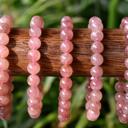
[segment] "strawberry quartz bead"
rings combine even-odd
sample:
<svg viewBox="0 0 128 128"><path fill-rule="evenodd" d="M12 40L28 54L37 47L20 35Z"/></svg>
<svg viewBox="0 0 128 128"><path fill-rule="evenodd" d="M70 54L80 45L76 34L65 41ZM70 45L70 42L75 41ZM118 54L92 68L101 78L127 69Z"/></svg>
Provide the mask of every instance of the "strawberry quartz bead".
<svg viewBox="0 0 128 128"><path fill-rule="evenodd" d="M70 41L66 40L62 42L60 46L60 50L65 53L70 53L73 49L73 45Z"/></svg>
<svg viewBox="0 0 128 128"><path fill-rule="evenodd" d="M5 33L0 33L0 45L7 45L9 42L9 38L7 34Z"/></svg>
<svg viewBox="0 0 128 128"><path fill-rule="evenodd" d="M28 105L28 112L31 118L38 118L40 115L43 104L42 106L42 99L43 97L42 92L39 85L40 85L40 77L37 75L40 71L40 66L38 62L40 60L41 56L40 52L38 50L41 46L41 40L39 38L41 35L42 30L41 30L44 25L44 23L41 17L37 16L33 16L30 23L30 28L29 32L30 38L28 42L28 45L30 49L28 52L28 58L29 64L28 62L27 70L30 74L27 79L27 80L29 87L27 91L28 99L27 103Z"/></svg>
<svg viewBox="0 0 128 128"><path fill-rule="evenodd" d="M60 83L60 88L65 89L70 89L72 86L72 80L69 78L61 78Z"/></svg>
<svg viewBox="0 0 128 128"><path fill-rule="evenodd" d="M91 51L94 53L102 53L104 49L103 44L99 42L94 42L91 46Z"/></svg>
<svg viewBox="0 0 128 128"><path fill-rule="evenodd" d="M29 48L35 50L40 48L41 46L41 42L39 38L35 37L31 37L28 43Z"/></svg>
<svg viewBox="0 0 128 128"><path fill-rule="evenodd" d="M44 28L44 23L41 17L39 16L33 16L31 22L30 23L30 27L35 27Z"/></svg>
<svg viewBox="0 0 128 128"><path fill-rule="evenodd" d="M64 40L71 40L73 38L73 34L72 30L68 29L62 29L60 36L61 39Z"/></svg>

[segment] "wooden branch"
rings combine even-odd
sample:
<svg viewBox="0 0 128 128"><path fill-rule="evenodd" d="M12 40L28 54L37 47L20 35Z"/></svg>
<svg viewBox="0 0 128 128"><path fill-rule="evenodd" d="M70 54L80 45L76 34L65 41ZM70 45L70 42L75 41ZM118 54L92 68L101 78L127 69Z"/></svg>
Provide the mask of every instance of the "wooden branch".
<svg viewBox="0 0 128 128"><path fill-rule="evenodd" d="M125 57L124 56L125 43L124 39L124 35L122 31L118 29L105 29L104 32L104 38L103 42L105 49L103 53L104 59L103 69L104 71L104 76L123 76L123 75L125 69L124 62ZM41 54L41 61L40 59L41 70L40 74L44 76L48 76L59 75L60 65L61 67L60 60L60 51L59 49L61 40L60 39L60 30L58 29L46 29L44 30L43 30L41 39L42 41L42 46L40 50ZM10 50L10 54L8 58L10 62L10 69L12 74L15 75L23 75L27 74L27 72L26 68L28 63L27 56L27 52L29 49L27 43L28 39L29 41L28 29L13 29L11 33L10 34L10 42L8 46ZM74 49L72 53L74 60L72 66L73 66L74 74L72 75L83 76L87 76L90 74L89 71L92 66L90 62L90 57L92 54L91 50L90 52L90 47L92 43L90 39L90 31L87 29L75 29L74 32L73 45L74 43Z"/></svg>

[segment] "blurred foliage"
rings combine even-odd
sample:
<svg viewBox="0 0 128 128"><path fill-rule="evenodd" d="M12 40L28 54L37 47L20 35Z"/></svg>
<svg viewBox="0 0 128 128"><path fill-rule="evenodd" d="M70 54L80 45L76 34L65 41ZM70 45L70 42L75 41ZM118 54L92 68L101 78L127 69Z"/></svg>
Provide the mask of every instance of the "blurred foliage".
<svg viewBox="0 0 128 128"><path fill-rule="evenodd" d="M60 23L60 20L64 15L68 15L72 17L74 22L74 27L86 27L88 23L89 17L96 15L100 17L103 21L105 27L110 28L118 27L122 17L127 16L128 14L128 0L0 0L0 15L7 14L11 14L14 18L15 23L15 27L28 27L30 19L34 15L40 15L44 17L45 23L45 27L59 27ZM13 113L12 118L8 121L0 121L0 128L58 128L57 114L57 110L58 94L59 90L58 88L59 82L59 78L55 77L46 77L43 83L44 91L45 94L43 102L44 104L42 113L40 118L36 120L30 119L27 113L26 94L27 85L25 76L14 76L14 83L15 87L14 92ZM86 79L83 77L73 77L74 84L72 89L73 93L72 100L72 113L71 120L64 125L65 128L126 128L127 126L122 124L118 121L116 116L115 107L114 95L115 93L114 88L115 78L104 78L103 98L102 103L102 108L100 118L94 122L90 122L86 119L84 107L85 103L84 97L86 92L85 91Z"/></svg>

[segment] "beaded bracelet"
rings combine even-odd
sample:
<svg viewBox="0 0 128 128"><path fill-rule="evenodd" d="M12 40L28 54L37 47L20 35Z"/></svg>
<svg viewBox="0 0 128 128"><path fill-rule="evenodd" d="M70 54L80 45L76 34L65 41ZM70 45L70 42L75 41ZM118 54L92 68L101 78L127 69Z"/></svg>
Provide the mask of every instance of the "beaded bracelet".
<svg viewBox="0 0 128 128"><path fill-rule="evenodd" d="M12 25L12 18L9 16L4 16L0 18L0 119L9 119L11 115L12 109L12 96L11 91L12 93L13 88L11 80L11 76L9 74L9 60L8 62L7 58L9 54L9 50L6 45L9 43L9 38L8 33L9 35Z"/></svg>
<svg viewBox="0 0 128 128"><path fill-rule="evenodd" d="M73 49L73 45L71 41L69 40L72 40L73 36L73 30L72 32L73 27L73 23L71 18L67 16L66 16L62 18L61 23L61 31L60 36L62 40L62 42L60 48L61 52L63 53L60 58L60 59L62 66L60 70L60 73L62 77L60 81L60 86L59 101L58 114L58 118L60 122L64 122L68 120L70 116L70 105L71 105L70 101L72 93L71 94L72 81L69 77L72 75L73 71L71 66L69 65L73 62L73 58L71 54L70 53Z"/></svg>
<svg viewBox="0 0 128 128"><path fill-rule="evenodd" d="M28 112L31 118L38 118L40 115L42 107L42 99L43 95L39 86L40 84L40 77L37 75L40 71L40 66L38 62L41 56L40 52L38 50L41 46L41 42L39 38L41 35L41 29L44 25L44 23L41 17L37 16L33 16L30 23L30 29L29 31L30 39L28 43L28 45L30 49L28 52L28 57L29 63L27 67L27 70L30 74L27 80L29 86L30 86L27 91L28 97Z"/></svg>
<svg viewBox="0 0 128 128"><path fill-rule="evenodd" d="M116 104L116 109L118 118L120 122L125 124L128 123L128 83L124 81L127 80L128 80L128 58L126 58L124 63L127 70L124 73L124 78L118 78L118 82L115 84L115 88L117 92L115 96ZM126 45L125 50L125 54L127 57L128 53L128 17L126 17L122 19L120 26L120 28L124 31L125 35L125 41Z"/></svg>
<svg viewBox="0 0 128 128"><path fill-rule="evenodd" d="M87 110L87 119L91 121L94 121L99 117L100 113L101 105L100 101L102 98L102 94L100 90L102 88L103 84L101 78L101 77L103 74L103 70L100 66L103 62L103 58L101 54L99 53L102 53L104 48L102 43L101 42L103 38L103 31L102 33L103 28L102 21L97 17L92 17L89 21L89 23L88 28L92 31L91 34L91 40L94 41L94 42L91 47L91 51L94 53L91 57L91 62L94 66L91 68L90 73L92 77L90 79L90 84L88 84L87 96L86 97L87 102L85 106L85 107Z"/></svg>

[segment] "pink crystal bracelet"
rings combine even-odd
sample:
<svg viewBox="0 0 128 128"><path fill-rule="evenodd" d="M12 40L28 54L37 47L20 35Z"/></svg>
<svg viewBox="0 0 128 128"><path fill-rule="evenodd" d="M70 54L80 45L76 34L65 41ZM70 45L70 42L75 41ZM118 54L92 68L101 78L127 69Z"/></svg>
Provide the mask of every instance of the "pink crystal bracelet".
<svg viewBox="0 0 128 128"><path fill-rule="evenodd" d="M9 74L9 60L8 62L7 58L9 54L9 50L6 45L9 43L9 38L8 33L9 35L12 25L12 18L9 16L4 16L0 18L0 119L9 119L11 115L12 107L12 96L11 92L13 89L13 87L11 81L11 76Z"/></svg>
<svg viewBox="0 0 128 128"><path fill-rule="evenodd" d="M99 18L94 16L89 20L89 24L88 27L91 31L91 40L94 41L91 47L91 51L94 53L91 57L91 62L94 66L91 68L90 73L92 77L91 77L89 81L86 99L87 100L86 107L85 105L87 112L87 119L91 121L96 121L100 114L101 105L100 101L102 98L102 94L100 90L101 89L103 85L102 80L101 78L103 74L103 69L99 66L103 64L103 58L101 54L102 53L104 48L102 43L101 42L103 38L103 34L102 29L103 31L103 26L102 22Z"/></svg>
<svg viewBox="0 0 128 128"><path fill-rule="evenodd" d="M69 65L73 62L73 58L71 54L70 53L73 49L73 45L71 41L73 37L73 33L72 28L73 30L73 24L72 19L68 16L66 16L62 18L61 23L61 31L60 36L62 40L60 47L60 49L62 53L62 56L61 54L60 60L62 65L60 71L60 73L62 77L60 81L60 91L59 96L58 113L58 118L60 122L64 122L68 120L69 120L70 114L70 105L71 105L70 101L72 93L71 90L72 85L72 81L71 78L70 78L73 72L72 67Z"/></svg>
<svg viewBox="0 0 128 128"><path fill-rule="evenodd" d="M124 63L126 68L125 72L124 73L124 78L118 78L118 82L115 84L115 88L117 92L115 96L116 104L116 109L118 118L120 122L125 124L128 123L128 83L124 81L127 80L128 80L128 56L127 58L128 52L128 17L124 17L126 18L123 18L121 22L120 27L123 31L125 35L125 44L126 42L125 52L126 58Z"/></svg>
<svg viewBox="0 0 128 128"><path fill-rule="evenodd" d="M29 31L30 39L28 43L28 45L30 49L28 52L28 57L29 63L27 67L27 70L30 74L27 80L29 86L30 86L27 91L28 97L28 112L32 119L33 118L38 118L40 115L42 107L42 99L43 95L39 86L40 84L40 77L37 75L40 71L40 66L38 62L41 56L41 55L38 49L41 47L41 42L39 38L41 35L41 29L44 25L44 22L41 17L37 16L33 16L30 23L30 29Z"/></svg>

